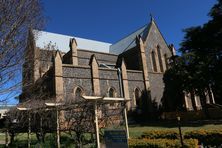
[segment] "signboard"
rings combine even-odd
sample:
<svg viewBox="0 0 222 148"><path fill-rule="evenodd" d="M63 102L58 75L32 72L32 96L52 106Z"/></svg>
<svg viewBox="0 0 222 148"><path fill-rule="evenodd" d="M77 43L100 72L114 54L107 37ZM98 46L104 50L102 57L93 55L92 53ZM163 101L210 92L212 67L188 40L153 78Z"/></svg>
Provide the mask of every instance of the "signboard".
<svg viewBox="0 0 222 148"><path fill-rule="evenodd" d="M127 139L126 132L125 130L121 130L114 129L110 130L104 130L104 136L106 148L128 148L128 143Z"/></svg>

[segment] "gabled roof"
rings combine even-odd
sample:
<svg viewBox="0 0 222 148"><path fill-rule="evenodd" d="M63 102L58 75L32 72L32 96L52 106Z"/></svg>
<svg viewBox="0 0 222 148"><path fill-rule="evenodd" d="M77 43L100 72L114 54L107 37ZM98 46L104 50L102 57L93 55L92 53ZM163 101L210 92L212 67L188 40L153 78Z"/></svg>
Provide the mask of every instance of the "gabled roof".
<svg viewBox="0 0 222 148"><path fill-rule="evenodd" d="M117 54L121 54L123 52L136 46L136 38L137 36L141 36L143 40L145 40L148 34L150 26L150 24L146 24L146 25L135 31L129 35L122 39L110 46L110 48L109 52L112 53Z"/></svg>
<svg viewBox="0 0 222 148"><path fill-rule="evenodd" d="M64 35L53 33L42 31L38 31L34 30L33 32L35 36L36 47L42 48L43 49L50 43L56 47L61 51L63 52L67 52L70 50L69 47L69 43L71 38L75 38L77 43L77 49L87 50L99 52L109 53L118 55L136 46L136 37L139 36L141 37L143 41L147 41L146 40L149 34L151 26L154 25L159 30L153 18L151 18L151 22L150 23L145 25L132 33L113 44L92 40L76 37ZM160 31L159 31L165 42L166 42Z"/></svg>
<svg viewBox="0 0 222 148"><path fill-rule="evenodd" d="M77 42L77 48L79 49L97 51L102 52L109 53L109 47L111 44L109 43L92 40L76 37L64 35L53 33L43 31L39 31L35 30L33 32L35 36L36 47L37 47L44 49L50 42L52 44L50 45L55 45L59 50L63 52L67 52L70 50L69 45L70 40L71 38L75 38Z"/></svg>
<svg viewBox="0 0 222 148"><path fill-rule="evenodd" d="M129 35L125 37L117 42L111 45L110 48L109 52L113 54L117 54L118 55L128 50L134 48L132 47L136 47L136 40L137 36L140 36L144 42L146 41L149 36L149 35L151 31L152 26L154 26L159 32L167 46L167 43L161 32L158 27L156 23L155 22L153 17L151 17L151 19L150 23L146 25L135 31Z"/></svg>

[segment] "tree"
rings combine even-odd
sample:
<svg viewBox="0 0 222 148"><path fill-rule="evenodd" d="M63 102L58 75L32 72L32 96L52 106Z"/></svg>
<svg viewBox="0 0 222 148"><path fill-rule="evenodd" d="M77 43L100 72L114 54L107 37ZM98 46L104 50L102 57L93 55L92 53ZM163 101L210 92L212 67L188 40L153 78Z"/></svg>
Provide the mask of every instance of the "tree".
<svg viewBox="0 0 222 148"><path fill-rule="evenodd" d="M101 140L104 134L102 128L106 128L110 127L115 128L119 128L124 125L123 118L123 112L125 105L123 102L117 102L113 103L100 100L99 99L97 103L94 99L94 101L86 100L81 97L70 95L71 96L67 97L65 103L61 109L61 113L65 116L63 120L61 120L61 128L60 130L67 132L70 136L77 147L83 147L84 144L88 144L94 142L95 142L93 135L96 134L95 115L95 102L97 105L97 109L98 125L100 129L99 133L101 137L100 136ZM91 134L91 139L89 140L85 139L84 135L86 135L86 133Z"/></svg>
<svg viewBox="0 0 222 148"><path fill-rule="evenodd" d="M64 126L66 130L76 145L76 147L82 147L84 135L86 133L94 133L94 107L93 102L86 101L82 99L78 100L80 101L72 101L66 102L66 106L64 114L65 119L64 122Z"/></svg>
<svg viewBox="0 0 222 148"><path fill-rule="evenodd" d="M174 85L177 90L181 92L176 95L178 95L184 91L197 94L197 95L201 96L202 100L202 106L206 101L204 96L204 92L212 88L214 92L216 98L220 98L222 95L222 43L222 0L218 0L217 4L214 5L209 14L211 18L209 21L201 26L192 27L185 30L185 35L184 39L181 44L181 48L178 50L181 52L181 56L173 57L171 60L171 68L166 73L164 79L166 83L173 79L176 79L175 85L171 83L171 85ZM174 94L178 92L170 90Z"/></svg>
<svg viewBox="0 0 222 148"><path fill-rule="evenodd" d="M183 78L186 77L187 77L187 73L185 69L184 62L184 61L182 58L182 57L175 56L170 59L173 59L169 61L171 61L170 64L172 68L168 69L165 73L163 78L164 84L165 82L165 87L162 99L161 98L162 105L162 109L165 111L173 111L180 110L180 111L184 109L183 104L183 100L179 98L183 98L183 92L185 88L185 86L182 86L186 83L183 81L187 81L188 80Z"/></svg>
<svg viewBox="0 0 222 148"><path fill-rule="evenodd" d="M30 135L31 133L36 133L36 136L39 143L42 144L46 141L44 140L46 133L50 133L55 132L56 126L56 117L55 110L54 108L50 108L45 105L46 102L51 101L52 103L52 100L39 100L35 98L32 99L34 100L30 100L25 103L21 104L15 108L11 108L7 114L5 122L5 131L8 131L10 138L10 144L13 145L14 140L15 136L21 133L27 132L27 134L29 134L28 138L28 142L30 140L31 142Z"/></svg>
<svg viewBox="0 0 222 148"><path fill-rule="evenodd" d="M40 0L1 0L0 3L0 95L5 94L11 92L16 89L21 85L21 76L19 76L21 72L21 66L23 62L24 58L24 51L26 46L28 33L29 29L41 29L44 24L44 18L42 12L42 5ZM4 99L0 99L0 101L4 101Z"/></svg>
<svg viewBox="0 0 222 148"><path fill-rule="evenodd" d="M222 25L221 27L222 21L222 1L218 0L218 3L214 5L209 14L209 15L212 19L210 20L202 26L199 26L186 29L185 32L186 33L184 41L181 44L182 46L180 50L182 52L182 56L186 58L185 62L187 62L187 66L191 66L197 70L197 71L193 73L198 77L193 79L203 85L197 87L201 88L201 86L206 88L208 84L214 85L221 80L217 77L221 72L222 50ZM186 55L190 55L189 57ZM188 74L191 74L191 70L190 73Z"/></svg>

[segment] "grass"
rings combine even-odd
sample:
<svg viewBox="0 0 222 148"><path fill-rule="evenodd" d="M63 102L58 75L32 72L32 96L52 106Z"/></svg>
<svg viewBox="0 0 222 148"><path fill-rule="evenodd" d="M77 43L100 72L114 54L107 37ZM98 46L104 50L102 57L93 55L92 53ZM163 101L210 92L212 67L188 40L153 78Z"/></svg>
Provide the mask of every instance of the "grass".
<svg viewBox="0 0 222 148"><path fill-rule="evenodd" d="M13 145L10 147L27 147L27 142L28 144L27 137L28 137L27 133L19 133L21 134L16 134L14 141L15 141ZM69 135L65 133L61 133L60 140L61 144L61 148L71 148L75 147L72 140L70 139ZM56 147L56 137L55 133L47 133L45 139L45 144L44 142L43 147L51 148L52 147ZM36 136L33 132L31 135L31 147L39 147L37 146L41 144L39 143L38 142ZM3 148L5 143L5 135L4 133L0 133L0 148Z"/></svg>
<svg viewBox="0 0 222 148"><path fill-rule="evenodd" d="M4 140L5 138L5 133L0 133L0 141Z"/></svg>
<svg viewBox="0 0 222 148"><path fill-rule="evenodd" d="M129 126L130 136L131 138L135 138L141 136L142 133L146 131L157 130L173 130L178 131L178 129L177 125L165 124L153 124L151 125L134 125ZM196 125L182 126L182 133L189 131L201 129L205 129L205 130L209 129L213 130L222 129L222 124L208 124L204 125ZM27 146L27 133L23 133L21 134L17 134L15 138L16 143L19 143L19 145ZM61 139L62 148L63 147L71 147L75 146L71 143L73 143L70 139L67 134L62 134ZM47 134L46 137L45 147L52 147L49 145L51 145L55 144L55 135L53 134ZM37 145L37 141L36 137L34 133L31 134L31 138L32 142L31 143L33 147L36 145ZM0 133L0 139L1 143L5 141L5 135L4 133ZM5 146L1 144L0 143L0 148Z"/></svg>

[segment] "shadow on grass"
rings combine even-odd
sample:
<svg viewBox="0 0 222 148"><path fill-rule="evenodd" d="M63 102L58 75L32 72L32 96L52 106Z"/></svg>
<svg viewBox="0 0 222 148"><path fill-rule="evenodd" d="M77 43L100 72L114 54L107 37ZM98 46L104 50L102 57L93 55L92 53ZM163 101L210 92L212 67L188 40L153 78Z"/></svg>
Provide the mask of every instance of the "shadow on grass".
<svg viewBox="0 0 222 148"><path fill-rule="evenodd" d="M178 121L174 120L175 121L152 121L140 123L135 123L128 125L131 127L144 127L148 126L157 127L170 128L174 128L178 127ZM190 127L200 127L211 124L215 125L219 125L222 124L222 120L198 120L196 121L181 121L181 125L183 126Z"/></svg>

